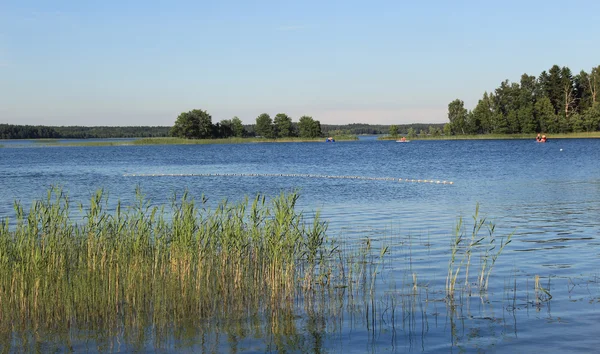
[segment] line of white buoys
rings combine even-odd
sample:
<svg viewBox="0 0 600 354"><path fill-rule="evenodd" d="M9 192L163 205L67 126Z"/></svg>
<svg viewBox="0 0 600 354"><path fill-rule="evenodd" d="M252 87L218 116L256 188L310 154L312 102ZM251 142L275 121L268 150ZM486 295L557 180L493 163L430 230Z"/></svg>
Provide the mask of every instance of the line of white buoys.
<svg viewBox="0 0 600 354"><path fill-rule="evenodd" d="M439 180L416 179L385 177L350 176L338 175L326 175L304 174L270 174L248 173L201 173L197 174L124 174L125 177L233 177L231 176L240 177L289 177L312 178L348 179L365 180L392 181L418 183L452 184L455 184L451 181Z"/></svg>

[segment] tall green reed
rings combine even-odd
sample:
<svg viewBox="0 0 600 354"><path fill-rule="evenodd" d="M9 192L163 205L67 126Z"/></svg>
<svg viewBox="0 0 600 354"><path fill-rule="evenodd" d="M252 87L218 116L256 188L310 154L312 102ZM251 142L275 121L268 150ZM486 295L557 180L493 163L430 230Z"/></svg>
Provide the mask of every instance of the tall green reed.
<svg viewBox="0 0 600 354"><path fill-rule="evenodd" d="M462 216L458 221L454 231L454 235L450 247L450 258L448 264L448 271L446 279L446 295L449 299L453 299L457 290L456 285L460 275L464 273L464 287L461 289L470 293L471 289L471 283L469 280L469 274L473 252L479 253L481 265L477 277L476 285L480 293L487 291L489 284L489 278L495 265L496 261L505 248L511 241L514 232L508 235L500 240L500 245L496 251L497 244L494 224L479 216L479 204L477 204L473 217L473 225L471 231L470 237L466 237ZM483 226L487 226L487 236L479 236Z"/></svg>
<svg viewBox="0 0 600 354"><path fill-rule="evenodd" d="M301 341L290 343L290 338L299 338L297 305L301 303L309 326L317 331L328 330L346 315L367 321L368 329L374 333L384 317L394 324L397 316L401 316L399 322L414 330L416 313L426 314L429 290L426 282L417 283L417 274L409 264L409 271L399 287L392 286L380 302L377 293L385 275L384 258L399 251L381 240L366 238L346 248L343 239L333 241L326 236L327 226L318 213L308 218L296 209L298 194L294 192L270 197L259 195L234 203L224 200L215 207L209 207L204 196L195 201L188 193L173 196L169 206L156 206L137 188L135 201L130 205L110 204L107 192L100 190L90 196L90 201L78 207L80 218L73 218L72 203L64 191L54 187L42 200L34 202L27 212L20 203L15 203L15 218L0 221L0 337L10 336L15 333L57 333L70 338L70 328L99 334L104 350L113 351L111 338L122 336L128 342L143 343L150 335L160 348L165 338L184 338L203 333L216 333L224 329L230 335L233 347L240 334L273 338L272 349L305 351ZM470 291L469 268L478 255L482 262L476 283L482 292L486 289L494 264L511 237L502 238L498 250L492 224L481 218L477 206L471 235L467 237L461 218L456 227L446 283L446 294L452 301L460 290ZM487 237L478 236L487 227Z"/></svg>
<svg viewBox="0 0 600 354"><path fill-rule="evenodd" d="M27 213L19 202L15 204L15 224L3 219L0 230L0 315L3 320L24 325L53 326L66 322L84 328L117 328L125 324L164 323L179 319L213 319L228 316L236 312L273 310L294 299L303 291L313 289L315 280L323 270L316 265L321 254L326 254L326 224L320 220L318 213L309 221L295 209L298 193L281 194L270 199L259 195L250 203L248 199L234 205L224 201L213 209L207 207L205 197L196 202L186 193L179 198L173 197L169 215L165 208L155 206L138 190L135 204L125 209L120 202L109 212L107 195L102 189L92 195L88 204L78 209L84 217L76 221L72 217L70 198L61 189L53 188L43 200L34 202Z"/></svg>

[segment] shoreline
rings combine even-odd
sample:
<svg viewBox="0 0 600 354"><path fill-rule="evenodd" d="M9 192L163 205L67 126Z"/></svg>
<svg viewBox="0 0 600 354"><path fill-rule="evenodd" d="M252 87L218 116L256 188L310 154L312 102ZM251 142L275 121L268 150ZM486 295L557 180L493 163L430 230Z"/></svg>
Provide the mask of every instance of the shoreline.
<svg viewBox="0 0 600 354"><path fill-rule="evenodd" d="M411 140L530 140L528 139L535 140L536 133L532 134L492 134L470 135L439 136L435 137L431 136L423 137L418 136L409 138ZM551 135L547 134L548 140L559 139L595 139L600 138L600 132L586 132L584 133L559 133ZM378 137L377 140L396 140L401 139L402 135L395 136L397 137L387 136Z"/></svg>
<svg viewBox="0 0 600 354"><path fill-rule="evenodd" d="M240 144L263 143L297 143L326 142L324 138L287 138L275 139L253 138L237 138L215 139L193 139L166 137L158 138L142 138L123 141L98 141L98 138L88 142L84 141L69 142L70 139L22 139L29 143L20 144L16 143L14 147L51 147L112 146L130 146L153 145L197 145L220 144ZM333 136L336 142L358 141L358 136ZM1 144L2 140L0 140L0 146L5 147L12 147L6 144ZM19 141L20 139L8 139L11 141ZM111 140L116 138L105 138ZM71 139L75 141L80 139Z"/></svg>

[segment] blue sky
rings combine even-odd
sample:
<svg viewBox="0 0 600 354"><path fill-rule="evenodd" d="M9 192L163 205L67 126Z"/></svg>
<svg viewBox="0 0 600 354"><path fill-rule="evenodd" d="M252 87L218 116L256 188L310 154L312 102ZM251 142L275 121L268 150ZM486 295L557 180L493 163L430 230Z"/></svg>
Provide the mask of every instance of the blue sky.
<svg viewBox="0 0 600 354"><path fill-rule="evenodd" d="M296 122L301 115L309 115L325 124L365 123L378 124L430 123L447 122L447 104L455 98L463 99L467 107L472 109L485 90L493 90L504 80L518 81L522 73L536 75L556 64L570 67L574 73L600 65L599 25L600 1L393 1L162 1L0 0L0 123L58 125L172 125L179 113L197 108L209 111L215 122L237 116L245 123L253 123L260 113L288 113Z"/></svg>

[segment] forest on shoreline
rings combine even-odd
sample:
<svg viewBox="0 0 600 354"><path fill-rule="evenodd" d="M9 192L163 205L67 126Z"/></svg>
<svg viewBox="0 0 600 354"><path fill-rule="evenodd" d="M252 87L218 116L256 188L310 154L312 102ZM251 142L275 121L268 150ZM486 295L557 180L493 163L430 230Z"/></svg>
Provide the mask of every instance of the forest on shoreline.
<svg viewBox="0 0 600 354"><path fill-rule="evenodd" d="M473 110L466 110L463 100L457 99L448 104L448 116L449 122L444 128L444 135L508 134L557 133L575 133L600 131L600 103L597 95L600 88L600 66L593 67L589 73L583 70L574 76L569 68L554 65L547 71L543 71L538 77L526 74L521 75L520 82L503 81L493 92L485 92Z"/></svg>

